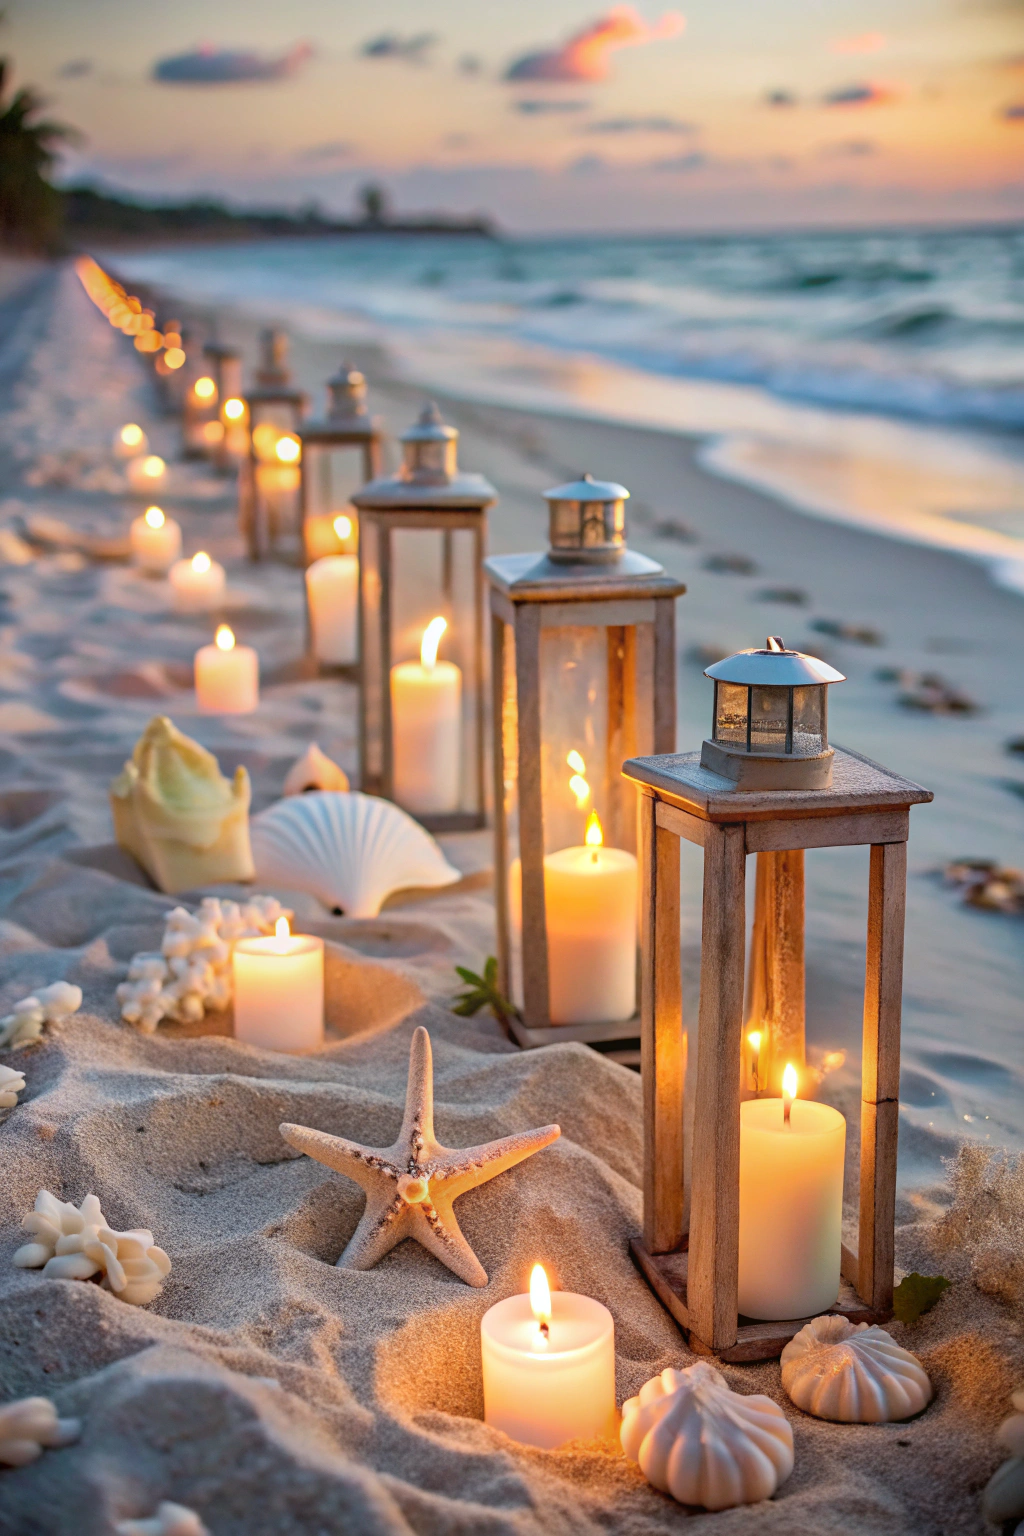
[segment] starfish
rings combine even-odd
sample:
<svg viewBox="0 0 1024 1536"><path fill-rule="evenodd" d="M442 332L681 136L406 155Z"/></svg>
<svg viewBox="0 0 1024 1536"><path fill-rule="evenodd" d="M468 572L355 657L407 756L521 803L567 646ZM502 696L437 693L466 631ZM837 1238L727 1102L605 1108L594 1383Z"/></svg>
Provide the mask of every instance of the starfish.
<svg viewBox="0 0 1024 1536"><path fill-rule="evenodd" d="M322 1131L284 1122L279 1128L284 1139L300 1151L361 1185L368 1197L359 1224L336 1264L340 1267L368 1270L404 1238L413 1238L469 1285L481 1287L489 1283L487 1274L460 1229L452 1208L455 1198L484 1183L550 1144L561 1134L557 1124L526 1131L467 1149L447 1149L434 1138L432 1044L427 1030L420 1025L412 1036L404 1118L396 1143L385 1149L374 1149Z"/></svg>

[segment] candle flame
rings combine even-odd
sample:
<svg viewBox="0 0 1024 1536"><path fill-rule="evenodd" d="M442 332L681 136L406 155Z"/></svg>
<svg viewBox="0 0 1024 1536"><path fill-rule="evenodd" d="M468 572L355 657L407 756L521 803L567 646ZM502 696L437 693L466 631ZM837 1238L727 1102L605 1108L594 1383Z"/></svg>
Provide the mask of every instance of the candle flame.
<svg viewBox="0 0 1024 1536"><path fill-rule="evenodd" d="M157 479L163 475L166 467L163 459L156 455L150 455L145 458L143 462L143 472L148 478Z"/></svg>
<svg viewBox="0 0 1024 1536"><path fill-rule="evenodd" d="M570 780L570 788L575 795L578 809L582 809L590 795L590 786L581 775L577 773Z"/></svg>
<svg viewBox="0 0 1024 1536"><path fill-rule="evenodd" d="M421 644L421 663L424 668L431 669L436 665L438 648L442 636L447 628L447 621L440 615L431 620L424 631Z"/></svg>
<svg viewBox="0 0 1024 1536"><path fill-rule="evenodd" d="M186 360L186 354L180 346L173 346L168 348L165 353L164 360L168 368L172 370L176 370L182 367Z"/></svg>
<svg viewBox="0 0 1024 1536"><path fill-rule="evenodd" d="M215 381L210 376L204 376L197 379L193 387L195 396L200 400L211 401L216 397L217 389Z"/></svg>
<svg viewBox="0 0 1024 1536"><path fill-rule="evenodd" d="M586 774L586 767L585 762L580 753L573 749L567 755L566 761L569 767L573 770L575 774L582 775Z"/></svg>
<svg viewBox="0 0 1024 1536"><path fill-rule="evenodd" d="M603 832L600 820L596 811L592 811L587 821L585 833L585 844L594 850L603 844Z"/></svg>
<svg viewBox="0 0 1024 1536"><path fill-rule="evenodd" d="M292 464L299 460L301 452L301 445L298 439L288 433L278 438L275 449L276 456L281 463Z"/></svg>
<svg viewBox="0 0 1024 1536"><path fill-rule="evenodd" d="M241 420L245 413L245 405L244 401L236 397L232 397L227 400L224 405L223 410L225 417L232 421L236 421Z"/></svg>
<svg viewBox="0 0 1024 1536"><path fill-rule="evenodd" d="M152 506L145 513L145 521L149 527L156 529L162 527L165 522L165 517L163 512L158 506Z"/></svg>
<svg viewBox="0 0 1024 1536"><path fill-rule="evenodd" d="M275 938L282 939L290 937L290 927L288 917L282 916L276 920L275 927Z"/></svg>
<svg viewBox="0 0 1024 1536"><path fill-rule="evenodd" d="M551 1296L549 1283L544 1267L539 1263L534 1265L531 1272L529 1292L531 1308L542 1332L546 1335L551 1319Z"/></svg>
<svg viewBox="0 0 1024 1536"><path fill-rule="evenodd" d="M752 1050L755 1054L759 1053L762 1041L762 1032L759 1030L753 1030L748 1033L747 1040Z"/></svg>
<svg viewBox="0 0 1024 1536"><path fill-rule="evenodd" d="M232 650L235 646L235 636L229 626L222 624L217 628L215 636L215 643L218 649L225 652Z"/></svg>
<svg viewBox="0 0 1024 1536"><path fill-rule="evenodd" d="M335 533L340 540L346 540L351 537L353 530L353 524L351 518L345 515L340 515L333 520L333 528Z"/></svg>
<svg viewBox="0 0 1024 1536"><path fill-rule="evenodd" d="M191 565L192 569L197 573L202 574L208 572L211 567L211 557L205 552L199 552L192 558Z"/></svg>
<svg viewBox="0 0 1024 1536"><path fill-rule="evenodd" d="M782 1089L784 1113L784 1124L789 1125L790 1121L792 1105L797 1095L798 1089L798 1081L797 1068L790 1062L784 1069L782 1081Z"/></svg>
<svg viewBox="0 0 1024 1536"><path fill-rule="evenodd" d="M142 428L138 424L130 423L123 426L120 431L120 440L126 447L135 447L142 443L144 435Z"/></svg>

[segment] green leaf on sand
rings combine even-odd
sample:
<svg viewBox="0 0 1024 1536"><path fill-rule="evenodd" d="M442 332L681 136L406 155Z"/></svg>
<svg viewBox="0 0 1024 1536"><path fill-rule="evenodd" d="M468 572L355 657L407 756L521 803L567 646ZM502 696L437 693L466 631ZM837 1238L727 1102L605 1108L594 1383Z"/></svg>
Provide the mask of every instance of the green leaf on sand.
<svg viewBox="0 0 1024 1536"><path fill-rule="evenodd" d="M456 973L466 985L466 990L456 995L452 1004L452 1011L457 1015L466 1017L474 1015L486 1006L500 1022L507 1025L510 1018L518 1015L518 1010L501 993L497 984L497 958L492 956L487 959L481 976L462 966L455 966Z"/></svg>
<svg viewBox="0 0 1024 1536"><path fill-rule="evenodd" d="M915 1271L905 1276L894 1291L893 1308L896 1319L905 1324L914 1323L935 1305L944 1291L950 1287L951 1282L941 1276L924 1276Z"/></svg>

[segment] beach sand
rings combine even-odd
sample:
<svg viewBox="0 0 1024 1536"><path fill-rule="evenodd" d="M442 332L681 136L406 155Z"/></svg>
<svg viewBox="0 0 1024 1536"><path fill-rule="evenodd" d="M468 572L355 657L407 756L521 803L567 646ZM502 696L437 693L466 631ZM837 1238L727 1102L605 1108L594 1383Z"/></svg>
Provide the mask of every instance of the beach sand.
<svg viewBox="0 0 1024 1536"><path fill-rule="evenodd" d="M199 469L178 466L164 505L183 521L188 551L204 546L229 566L231 625L260 649L266 687L256 717L197 717L188 690L190 660L210 621L169 614L159 585L67 549L41 553L18 536L41 511L93 529L126 523L104 462L113 429L134 417L171 458L175 426L159 421L138 359L90 308L68 272L53 272L22 316L36 339L24 365L11 370L3 419L3 649L0 653L0 1007L59 977L83 986L85 1007L30 1050L1 1058L27 1073L24 1099L0 1127L5 1176L0 1201L0 1313L4 1400L39 1392L84 1421L81 1442L0 1477L4 1531L98 1533L169 1498L198 1509L214 1536L417 1532L512 1536L674 1532L688 1520L719 1532L977 1535L981 1486L1001 1458L992 1436L1024 1374L1021 1310L971 1281L971 1250L941 1251L942 1166L966 1103L1005 1105L992 1144L1020 1137L1019 926L965 910L926 872L942 858L971 851L1009 858L1007 828L1020 803L1003 786L1022 607L967 562L810 520L699 469L695 444L672 436L451 403L466 467L485 471L502 492L491 528L495 551L541 546L546 486L586 468L629 484L634 541L692 584L679 609L680 647L749 645L780 629L790 643L812 642L806 619L828 615L884 630L884 647L826 646L851 681L834 691L834 736L940 791L914 818L907 991L910 1096L900 1123L905 1162L897 1262L955 1280L931 1314L892 1333L919 1354L935 1381L936 1402L909 1425L831 1427L796 1412L782 1394L777 1364L724 1368L731 1386L779 1400L793 1422L797 1468L771 1504L712 1515L686 1511L652 1490L613 1446L588 1444L548 1453L520 1448L481 1423L479 1317L497 1299L525 1288L531 1263L542 1260L560 1286L600 1298L615 1314L619 1403L661 1369L693 1358L627 1257L640 1217L641 1086L636 1075L578 1045L519 1054L488 1016L463 1021L447 1011L456 962L478 964L493 945L491 905L478 880L487 839L447 839L445 851L471 873L462 888L355 923L296 908L330 943L329 1044L313 1057L280 1056L182 1026L146 1038L119 1021L113 993L132 953L156 945L169 906L112 846L106 789L150 715L163 712L218 753L224 771L247 764L257 808L276 798L287 766L312 737L351 770L356 755L352 690L300 676L301 602L296 572L242 561L229 489ZM333 1267L362 1209L359 1189L287 1147L276 1127L291 1120L384 1146L400 1125L410 1037L418 1023L432 1034L438 1136L457 1146L556 1121L563 1135L553 1146L459 1202L457 1214L491 1281L471 1290L410 1242L365 1274ZM130 1307L91 1283L48 1280L10 1266L21 1219L42 1187L76 1203L93 1190L114 1227L150 1226L174 1264L161 1295L147 1307ZM814 1046L856 1045L865 881L859 853L812 859L810 1013ZM923 666L945 636L968 646L940 653L942 670L990 704L990 714L962 721L903 715L871 673L884 662ZM401 428L422 398L366 352L376 407ZM680 743L703 736L710 699L698 664L682 661ZM699 884L687 862L683 953L696 955ZM311 384L331 371L337 353L301 344L295 365ZM749 576L707 571L708 557L742 552L758 564ZM857 1074L849 1066L826 1080L826 1096L852 1108ZM805 607L762 601L756 593L783 584L807 589ZM238 317L223 323L252 352L252 324ZM48 454L50 484L24 483Z"/></svg>

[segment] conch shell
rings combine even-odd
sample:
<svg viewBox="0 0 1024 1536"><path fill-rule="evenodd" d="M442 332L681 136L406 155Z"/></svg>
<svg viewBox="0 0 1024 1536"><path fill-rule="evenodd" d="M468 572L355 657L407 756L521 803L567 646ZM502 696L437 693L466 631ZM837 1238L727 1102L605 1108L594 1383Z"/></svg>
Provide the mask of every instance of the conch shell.
<svg viewBox="0 0 1024 1536"><path fill-rule="evenodd" d="M59 1419L55 1405L48 1398L32 1397L13 1402L0 1407L0 1465L17 1467L26 1465L39 1457L44 1448L66 1446L79 1438L82 1423L76 1419Z"/></svg>
<svg viewBox="0 0 1024 1536"><path fill-rule="evenodd" d="M349 779L343 770L320 749L317 743L313 742L293 765L284 780L283 793L286 797L311 791L322 790L346 792L350 787Z"/></svg>
<svg viewBox="0 0 1024 1536"><path fill-rule="evenodd" d="M875 1325L855 1324L840 1315L825 1315L806 1324L784 1348L781 1357L781 1382L795 1405L809 1414L835 1422L878 1423L904 1420L920 1412L932 1398L932 1385L918 1358L897 1344L888 1332Z"/></svg>
<svg viewBox="0 0 1024 1536"><path fill-rule="evenodd" d="M794 1453L792 1429L779 1405L764 1395L744 1395L732 1392L721 1373L707 1362L700 1361L684 1370L667 1368L623 1404L620 1436L623 1450L654 1487L683 1503L716 1511L769 1498L793 1471Z"/></svg>
<svg viewBox="0 0 1024 1536"><path fill-rule="evenodd" d="M116 841L138 861L162 891L173 894L214 883L248 881L255 877L247 827L251 790L247 769L239 765L232 782L222 776L216 756L179 731L167 717L159 716L150 721L123 770L109 788Z"/></svg>

